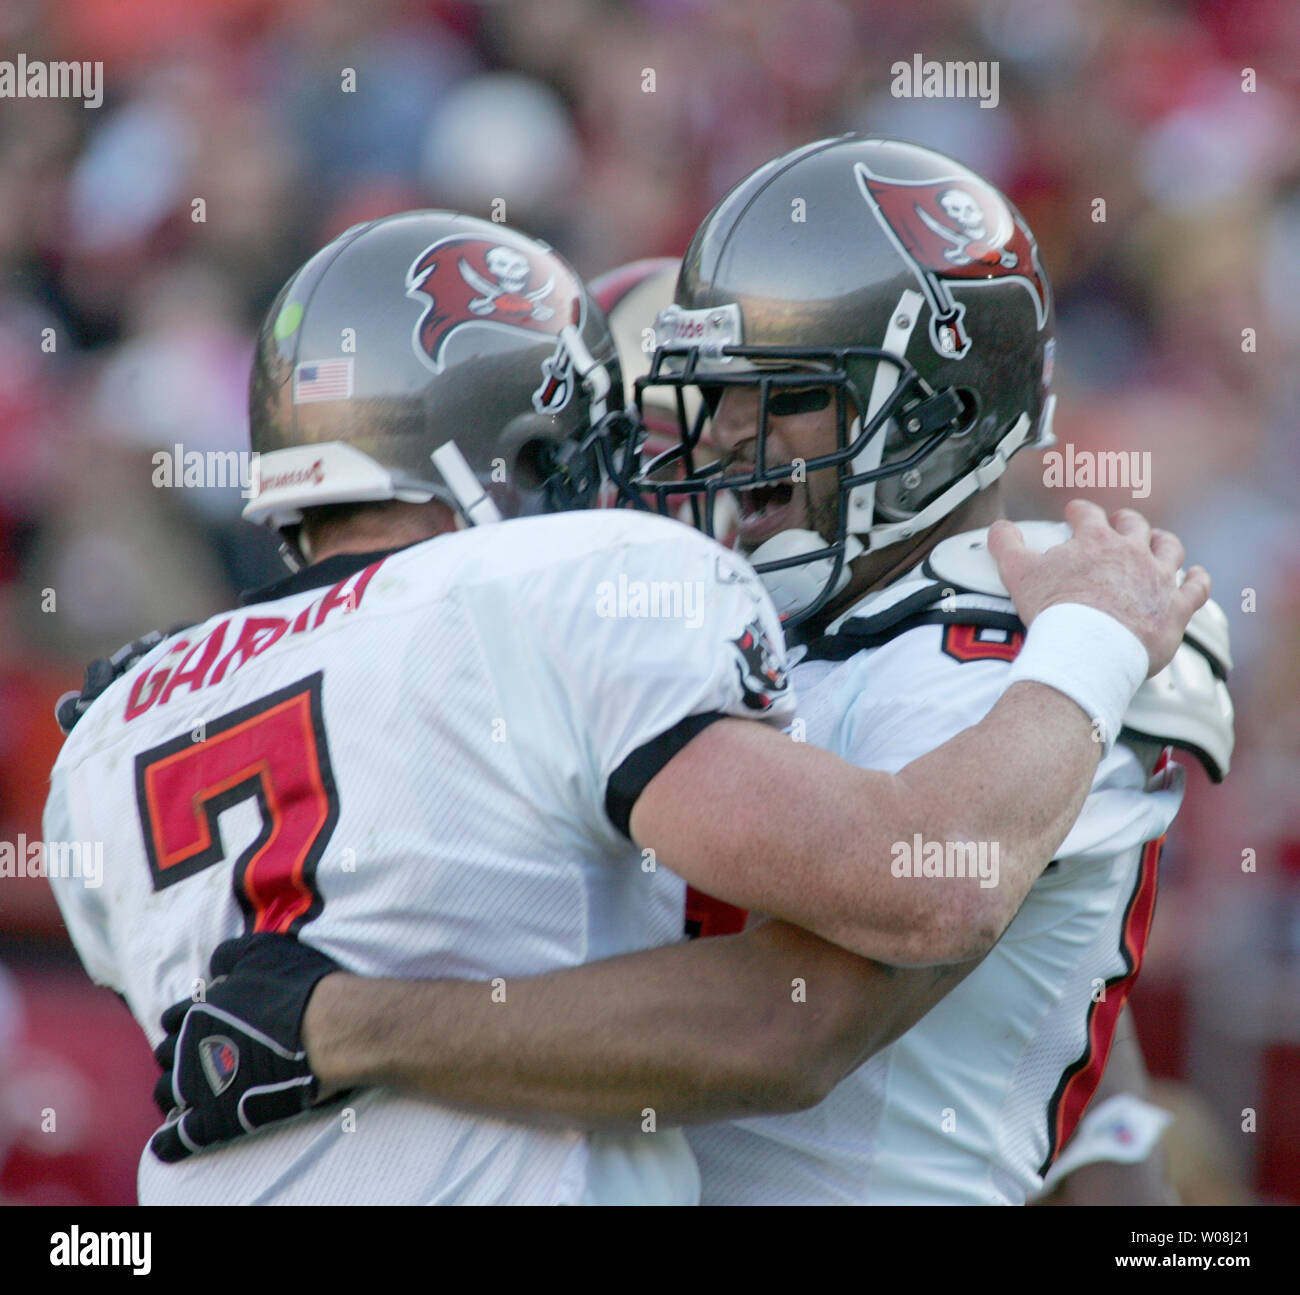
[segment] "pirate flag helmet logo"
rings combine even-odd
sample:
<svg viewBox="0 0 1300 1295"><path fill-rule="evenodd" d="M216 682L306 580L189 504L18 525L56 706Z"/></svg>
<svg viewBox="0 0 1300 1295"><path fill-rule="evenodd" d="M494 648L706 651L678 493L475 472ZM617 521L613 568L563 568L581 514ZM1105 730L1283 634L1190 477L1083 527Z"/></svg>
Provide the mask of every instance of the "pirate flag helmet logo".
<svg viewBox="0 0 1300 1295"><path fill-rule="evenodd" d="M1004 279L1020 283L1033 299L1038 329L1043 329L1048 317L1050 290L1039 263L1036 243L1018 213L996 189L955 162L951 174L937 179L901 179L879 174L862 161L853 168L861 194L899 253L911 265L930 309L930 340L937 351L946 358L960 359L970 351L971 339L963 324L965 306L952 295L954 287L960 292Z"/></svg>
<svg viewBox="0 0 1300 1295"><path fill-rule="evenodd" d="M451 335L463 327L480 327L557 337L567 324L583 327L584 295L573 273L556 258L541 259L532 244L512 241L504 229L499 240L467 235L452 235L431 245L411 264L406 281L407 297L425 297L429 303L415 326L413 344L417 355L438 373L443 369L445 348Z"/></svg>

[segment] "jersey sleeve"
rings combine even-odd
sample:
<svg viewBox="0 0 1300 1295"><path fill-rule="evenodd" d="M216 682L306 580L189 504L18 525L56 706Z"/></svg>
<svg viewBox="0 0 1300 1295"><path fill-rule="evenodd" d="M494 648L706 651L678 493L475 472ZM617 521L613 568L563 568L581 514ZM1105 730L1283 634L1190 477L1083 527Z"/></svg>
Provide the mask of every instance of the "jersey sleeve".
<svg viewBox="0 0 1300 1295"><path fill-rule="evenodd" d="M1149 778L1135 753L1120 741L1099 766L1088 798L1055 857L1064 864L1090 862L1107 858L1161 837L1169 828L1181 805L1185 783L1184 770L1173 762Z"/></svg>
<svg viewBox="0 0 1300 1295"><path fill-rule="evenodd" d="M678 750L717 719L732 717L783 727L793 718L795 704L780 621L758 577L744 560L682 524L657 521L652 542L627 543L592 555L567 573L567 597L547 613L546 649L555 670L566 679L569 702L588 748L592 780L610 822L626 836L630 811L641 791Z"/></svg>
<svg viewBox="0 0 1300 1295"><path fill-rule="evenodd" d="M55 875L53 869L49 881L70 936L87 973L94 982L118 991L120 980L108 937L106 911L102 898L103 875L94 877ZM44 815L43 832L46 843L78 840L69 812L65 771L57 767L52 774L51 789Z"/></svg>

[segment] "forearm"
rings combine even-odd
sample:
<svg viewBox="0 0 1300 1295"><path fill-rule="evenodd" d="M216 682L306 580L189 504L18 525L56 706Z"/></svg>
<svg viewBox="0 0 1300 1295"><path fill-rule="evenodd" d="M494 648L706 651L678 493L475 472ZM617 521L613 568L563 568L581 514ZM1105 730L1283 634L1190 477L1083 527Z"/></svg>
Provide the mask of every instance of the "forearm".
<svg viewBox="0 0 1300 1295"><path fill-rule="evenodd" d="M1047 685L1028 683L1013 686L982 721L894 775L855 767L827 752L740 720L721 721L694 738L648 785L634 808L631 827L637 844L654 848L660 862L718 898L788 920L860 956L902 966L965 962L990 949L1075 819L1088 791L1100 750L1081 707ZM980 877L970 851L963 852L963 876L946 867L950 843L971 845L998 873ZM744 807L722 815L719 806ZM935 850L944 866L932 867Z"/></svg>
<svg viewBox="0 0 1300 1295"><path fill-rule="evenodd" d="M1064 695L1042 684L1019 683L1002 696L984 720L904 768L897 776L896 829L904 841L919 833L923 842L970 844L987 863L990 885L946 876L920 879L929 893L922 902L932 916L914 952L922 961L937 943L967 958L990 948L1015 915L1031 887L1070 830L1086 800L1102 749L1083 710Z"/></svg>
<svg viewBox="0 0 1300 1295"><path fill-rule="evenodd" d="M986 953L1015 914L1030 887L1063 839L1086 797L1106 736L1117 734L1125 711L1151 664L1140 640L1114 619L1089 607L1061 604L1041 613L1012 669L1006 692L986 718L894 775L851 767L831 755L730 720L712 725L681 750L643 790L630 818L633 837L691 883L734 904L780 916L862 956L904 966L963 961Z"/></svg>
<svg viewBox="0 0 1300 1295"><path fill-rule="evenodd" d="M659 1125L676 1125L800 1109L819 1101L841 1077L907 1029L966 974L968 967L903 972L873 964L783 922L766 922L743 935L691 942L534 977L509 978L495 990L489 982L373 980L338 975L322 981L309 1005L303 1032L311 1064L325 1091L352 1086L388 1086L472 1110L538 1124L594 1128L639 1126L650 1109Z"/></svg>
<svg viewBox="0 0 1300 1295"><path fill-rule="evenodd" d="M1124 714L1152 662L1138 637L1112 618L1090 607L1066 604L1049 607L1034 622L1009 677L1007 691L984 720L904 769L899 776L906 813L924 840L942 843L945 862L975 855L981 861L979 895L954 885L948 869L934 888L930 924L912 924L918 935L915 945L900 962L945 954L927 954L927 947L965 958L990 946L1010 922L1037 876L1055 853L1083 805L1106 739L1118 734Z"/></svg>

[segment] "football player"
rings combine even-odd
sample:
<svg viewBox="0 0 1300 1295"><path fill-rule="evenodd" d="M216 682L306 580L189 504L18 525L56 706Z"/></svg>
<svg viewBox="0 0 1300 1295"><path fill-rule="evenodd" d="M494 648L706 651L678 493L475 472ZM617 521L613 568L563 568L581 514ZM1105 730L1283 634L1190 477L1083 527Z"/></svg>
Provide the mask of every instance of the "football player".
<svg viewBox="0 0 1300 1295"><path fill-rule="evenodd" d="M665 1125L691 1116L805 1105L864 1054L913 1020L960 972L892 974L867 961L956 964L983 954L1003 928L1073 820L1099 756L1143 675L1166 664L1209 584L1199 568L1177 587L1178 540L1077 505L1075 539L1046 555L1031 554L1008 527L993 539L1031 634L989 718L898 776L868 773L778 731L793 713L777 616L747 564L688 528L640 513L591 511L604 470L625 484L630 435L615 413L618 372L601 314L570 268L549 249L487 222L419 212L352 229L306 264L278 296L259 340L249 404L261 478L247 515L278 527L302 569L230 612L157 643L85 711L53 770L46 837L105 841L104 887L54 880L70 931L92 976L120 991L154 1042L165 1005L194 995L169 1017L178 1064L170 1089L180 1109L141 1162L141 1201L693 1201L699 1189L693 1157L680 1132L628 1130L628 1101L663 1092ZM641 1050L609 1101L610 1132L531 1127L372 1088L343 1109L308 1109L320 1092L293 1037L317 982L338 966L372 977L466 976L489 1009L529 1003L543 972L600 958L633 987L614 1010L650 1022L689 987L716 982L729 992L678 1023L693 1058L714 1047L712 1075L682 1095L685 1053L648 1075ZM889 874L890 844L918 832L929 840L1000 840L1000 883ZM214 948L243 931L246 978L286 934L312 969L259 988L253 1022L201 974ZM643 953L680 937L681 878L730 902L780 916L738 939ZM305 1114L257 1138L167 1165L215 1138L253 1129L287 1098ZM816 1006L773 1010L772 986L810 977L824 991ZM826 1069L796 1093L789 1076L811 1035ZM226 1103L226 1126L191 1118L198 1084ZM729 1048L702 1032L722 1018L733 1028ZM748 977L750 1022L736 1022L735 1002ZM473 1104L507 1114L509 1104L480 1091ZM754 1056L780 1039L774 1063Z"/></svg>
<svg viewBox="0 0 1300 1295"><path fill-rule="evenodd" d="M1002 514L996 480L1017 448L1050 444L1051 296L1031 233L1005 197L964 167L929 151L885 141L845 140L814 145L764 167L725 198L694 239L673 305L661 316L653 381L639 392L646 426L662 433L665 414L685 423L653 486L666 513L697 499L696 520L721 535L721 504L740 509L740 539L808 644L796 669L805 737L866 768L895 771L986 715L1024 641L1024 629L986 557L982 528ZM1180 803L1181 772L1163 765L1165 743L1185 747L1221 780L1232 746L1225 621L1212 605L1199 614L1173 665L1145 687L1127 715L1123 739L1102 762L1081 816L1005 937L979 970L916 1028L847 1078L820 1107L805 1113L692 1130L708 1201L1022 1201L1034 1191L1094 1092L1141 958L1154 897L1158 843ZM420 1045L418 991L333 980L313 1010L313 1062L335 1083L387 1077L466 1101L468 1076L515 1114L594 1118L606 1105L590 1039L571 1040L587 1059L577 1094L558 1096L559 1076L577 1073L578 1061L557 1049L535 1097L493 1078L490 1047L463 1051L461 1088L451 1074L463 1031L441 1003L437 1040ZM647 372L648 326L678 277L673 263L640 261L596 281L629 378ZM962 413L951 429L927 427L924 408L907 419L894 407L903 381L953 396ZM724 934L744 927L744 911L690 890L687 913L694 931ZM547 1004L560 1019L584 1007L582 992L617 997L616 971L594 967ZM689 1056L680 1022L663 1015L660 1055ZM895 856L901 875L926 868L924 840L914 836ZM786 231L794 198L813 198L814 229ZM399 1002L401 1027L367 1029L362 1001L375 1021ZM619 1022L602 1019L613 1075L627 1058L612 1043ZM1038 522L1029 533L1040 546L1058 542L1065 529ZM723 458L696 475L692 454L710 443ZM503 1027L498 1072L520 1043ZM684 1062L683 1091L703 1083ZM522 1045L539 1054L535 1020Z"/></svg>
<svg viewBox="0 0 1300 1295"><path fill-rule="evenodd" d="M806 647L795 672L807 738L864 767L893 772L984 716L1023 640L1023 629L985 559L985 527L1004 514L996 484L1010 456L1025 444L1051 445L1052 300L1031 231L1006 197L966 168L931 151L882 139L826 141L773 162L736 188L696 235L660 334L668 345L734 307L737 331L719 357L684 345L661 352L656 365L671 394L688 368L714 410L709 425L724 482L740 497L739 544L764 575L781 611L801 618ZM973 974L897 1043L873 1057L813 1112L697 1130L692 1136L709 1202L1021 1203L1034 1192L1095 1091L1143 954L1154 903L1159 846L1182 798L1182 775L1164 749L1179 745L1202 761L1215 782L1226 774L1233 741L1226 617L1212 604L1201 611L1173 665L1143 690L1126 718L1125 738L1103 759L1080 817L1002 940ZM910 362L933 388L947 387L962 406L959 427L943 436L889 407L902 380L896 368L871 360L870 345ZM798 195L805 196L819 229L785 241L777 270L767 249ZM1064 527L1025 523L1037 544L1057 543ZM920 839L895 858L902 872L922 866ZM867 272L849 270L854 241L868 241ZM718 481L701 474L705 506ZM698 434L685 428L685 459Z"/></svg>
<svg viewBox="0 0 1300 1295"><path fill-rule="evenodd" d="M1020 443L1049 444L1050 406L1043 367L1052 347L1050 292L1027 227L1001 195L955 162L909 146L846 140L775 162L733 192L695 238L673 305L661 316L656 375L691 365L692 387L674 379L640 386L646 426L679 409L688 424L657 490L667 512L703 494L706 526L718 472L681 480L680 460L702 442L722 451L723 482L737 487L742 542L758 562L802 548L813 560L773 567L768 579L787 591L784 611L808 625L808 646L795 670L806 737L865 767L895 771L986 714L1024 640L1024 629L985 558L984 531L964 532L1001 514L995 478ZM1232 748L1231 705L1221 680L1228 653L1221 613L1206 607L1172 666L1144 689L1128 712L1123 740L1101 764L1082 814L1008 932L979 969L913 1029L844 1080L816 1110L691 1130L708 1202L1022 1202L1034 1191L1095 1090L1141 959L1154 896L1158 842L1180 803L1181 771L1157 769L1166 741L1192 751L1221 780ZM787 249L790 290L817 297L819 265L849 297L832 310L798 312L772 291L766 239L792 193L814 193L839 230L870 214L865 237L901 243L904 235L879 213L896 209L881 176L906 177L912 203L939 221L958 184L1005 234L969 302L957 295L969 350L960 358L925 337L896 344L935 388L944 375L956 384L963 407L997 411L982 427L960 426L944 460L924 456L905 503L891 495L854 510L863 484L890 478L860 467L864 425L857 410L888 395L865 343L907 311L912 332L927 321L912 283L943 268L879 245L862 280L848 283L833 250L812 238L804 259ZM332 980L311 1012L313 1064L333 1083L396 1078L442 1096L466 1094L450 1077L464 1030L442 1003L412 988ZM586 1058L582 1091L565 1099L554 1091L580 1063L559 1053L531 1108L518 1080L492 1080L490 1048L472 1045L460 1065L493 1094L515 1085L513 1113L582 1116L582 1104L601 1112L618 1066L602 1078L589 1058L617 1051L618 1022L596 1005L627 990L599 965L546 1005L558 1015L601 1010L600 1042L568 1036ZM647 372L643 329L677 282L676 265L642 261L593 283L618 340L626 377ZM696 932L718 935L744 928L743 910L690 891L687 916ZM738 337L714 354L671 344L675 337L699 338L735 305ZM502 1073L518 1048L535 1055L541 1023L493 1031ZM882 424L873 464L908 459L916 442L894 418ZM635 1021L668 1055L683 1056L682 1024L665 1013L661 1025ZM924 841L899 842L900 876L925 867ZM1037 543L1059 543L1061 528L1038 522L1030 530ZM1019 370L1000 367L994 340L1023 359ZM943 496L912 539L906 521ZM793 463L826 463L792 484ZM1005 272L1022 265L1034 271L1028 286ZM870 203L859 166L881 189ZM838 550L849 559L825 589ZM727 251L724 267L706 255L710 245ZM703 1080L683 1066L684 1091ZM696 383L714 414L704 419ZM1124 1059L1140 1069L1135 1045Z"/></svg>

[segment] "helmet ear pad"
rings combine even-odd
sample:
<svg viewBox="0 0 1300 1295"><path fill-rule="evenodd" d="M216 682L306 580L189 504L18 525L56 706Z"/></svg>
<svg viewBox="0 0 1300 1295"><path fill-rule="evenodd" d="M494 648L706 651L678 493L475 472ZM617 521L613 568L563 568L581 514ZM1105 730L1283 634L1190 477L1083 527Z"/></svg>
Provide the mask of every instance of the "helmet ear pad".
<svg viewBox="0 0 1300 1295"><path fill-rule="evenodd" d="M509 476L513 510L508 515L518 516L595 507L605 479L599 455L592 440L582 442L572 439L560 441L534 436L519 444Z"/></svg>

